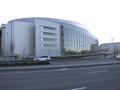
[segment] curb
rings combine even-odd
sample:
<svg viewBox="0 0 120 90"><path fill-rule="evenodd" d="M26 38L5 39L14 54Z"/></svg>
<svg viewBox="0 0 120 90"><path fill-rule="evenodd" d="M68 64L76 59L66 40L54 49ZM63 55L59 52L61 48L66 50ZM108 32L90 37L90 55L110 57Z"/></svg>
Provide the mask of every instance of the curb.
<svg viewBox="0 0 120 90"><path fill-rule="evenodd" d="M108 65L106 66L111 65L119 65L120 63L120 62L118 63L110 63L96 64L90 64L82 65L78 64L72 65L61 65L53 66L39 67L30 67L22 68L18 68L4 69L0 69L0 71L15 71L22 70L20 71L25 70L41 70L50 69L54 69L67 68L78 68L82 67L80 68L85 67L92 67L99 66L103 66Z"/></svg>

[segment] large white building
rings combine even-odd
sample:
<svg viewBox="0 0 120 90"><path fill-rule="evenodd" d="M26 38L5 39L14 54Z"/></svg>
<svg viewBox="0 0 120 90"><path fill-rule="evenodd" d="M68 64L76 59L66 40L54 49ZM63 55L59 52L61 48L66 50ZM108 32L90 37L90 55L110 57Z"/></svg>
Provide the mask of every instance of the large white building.
<svg viewBox="0 0 120 90"><path fill-rule="evenodd" d="M7 56L13 56L17 55L23 57L30 57L49 56L58 56L70 54L73 54L89 52L95 51L94 52L98 50L98 48L94 48L93 50L93 47L98 47L98 41L93 35L80 25L70 21L56 19L46 18L25 18L21 19L18 19L9 21L3 28L3 24L0 29L1 49L0 47L2 55Z"/></svg>

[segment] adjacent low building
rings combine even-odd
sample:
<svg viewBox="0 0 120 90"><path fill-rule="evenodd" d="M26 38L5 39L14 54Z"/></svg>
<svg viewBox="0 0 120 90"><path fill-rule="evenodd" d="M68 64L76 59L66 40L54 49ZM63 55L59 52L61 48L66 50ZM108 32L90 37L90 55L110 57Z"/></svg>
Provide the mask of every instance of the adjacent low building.
<svg viewBox="0 0 120 90"><path fill-rule="evenodd" d="M18 19L9 21L5 26L0 29L0 39L1 47L0 47L2 55L7 56L17 56L15 55L22 57L30 57L49 56L55 56L70 55L94 53L94 54L97 53L98 49L98 41L96 37L94 36L81 25L77 23L65 20L56 19L48 18L21 18L23 19Z"/></svg>
<svg viewBox="0 0 120 90"><path fill-rule="evenodd" d="M100 53L103 54L113 55L117 55L120 54L120 42L114 42L112 43L105 43L100 45Z"/></svg>

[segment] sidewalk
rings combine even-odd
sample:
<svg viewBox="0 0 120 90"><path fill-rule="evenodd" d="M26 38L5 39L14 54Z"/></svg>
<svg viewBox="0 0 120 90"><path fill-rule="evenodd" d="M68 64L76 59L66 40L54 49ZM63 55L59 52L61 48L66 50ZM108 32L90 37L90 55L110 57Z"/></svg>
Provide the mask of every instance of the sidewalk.
<svg viewBox="0 0 120 90"><path fill-rule="evenodd" d="M50 65L33 65L19 66L12 66L0 67L0 71L7 71L22 70L29 70L44 69L51 69L66 68L70 68L85 67L91 67L96 66L111 65L115 65L120 64L120 61L119 60L105 59L98 59L100 60L96 59L92 59L94 60L76 60L69 62L70 61L63 62L65 61L60 62L62 61L52 61Z"/></svg>

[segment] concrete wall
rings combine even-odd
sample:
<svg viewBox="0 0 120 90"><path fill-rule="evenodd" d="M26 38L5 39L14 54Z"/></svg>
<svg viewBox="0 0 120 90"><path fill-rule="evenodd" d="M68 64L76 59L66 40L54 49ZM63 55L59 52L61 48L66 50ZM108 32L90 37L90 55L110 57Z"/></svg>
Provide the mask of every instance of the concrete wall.
<svg viewBox="0 0 120 90"><path fill-rule="evenodd" d="M34 49L35 45L34 46L35 42L35 35L34 37L35 33L35 30L34 23L23 22L15 21L13 26L13 30L14 34L13 32L14 39L13 37L14 49L14 55L19 55L20 56L27 57L34 56L34 52L35 48Z"/></svg>
<svg viewBox="0 0 120 90"><path fill-rule="evenodd" d="M35 35L34 37L35 33L34 35L35 28L33 23L22 22L16 21L10 21L12 22L8 22L6 25L6 27L4 31L3 32L2 38L3 40L2 45L4 56L13 56L15 55L27 57L30 56L34 56L34 55L35 51L34 53L35 48L33 47L35 47L34 42L35 44L34 40L35 42Z"/></svg>
<svg viewBox="0 0 120 90"><path fill-rule="evenodd" d="M52 22L43 20L36 19L35 22L35 28L36 26L35 33L35 45L36 57L43 56L60 56L61 54L61 47L60 40L61 42L60 37L60 25L57 23Z"/></svg>

